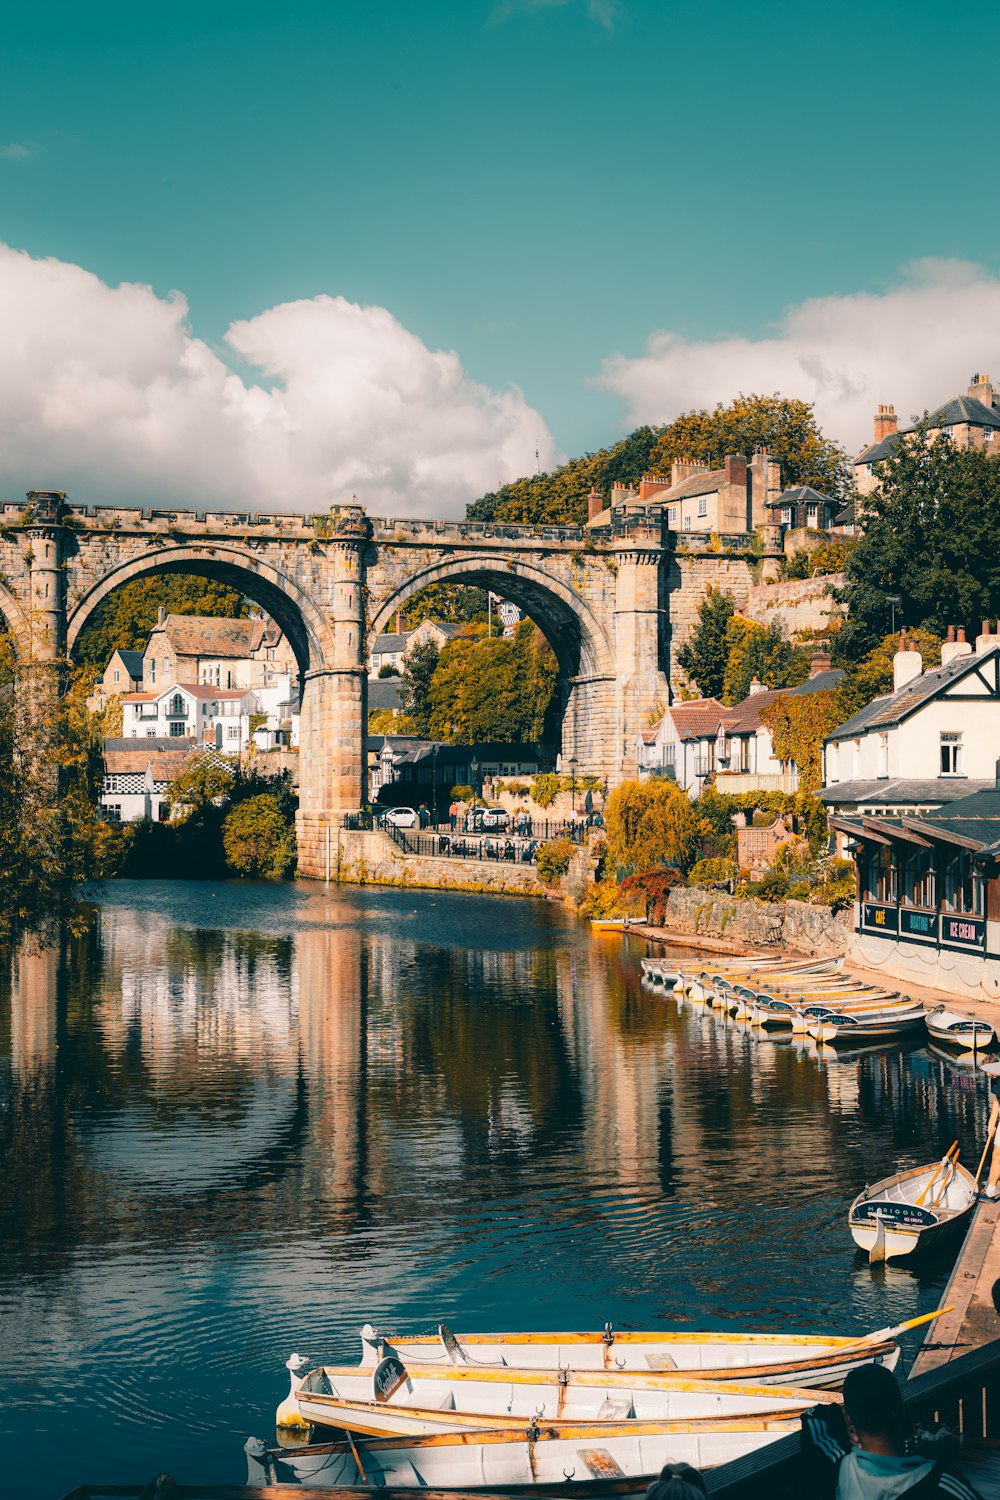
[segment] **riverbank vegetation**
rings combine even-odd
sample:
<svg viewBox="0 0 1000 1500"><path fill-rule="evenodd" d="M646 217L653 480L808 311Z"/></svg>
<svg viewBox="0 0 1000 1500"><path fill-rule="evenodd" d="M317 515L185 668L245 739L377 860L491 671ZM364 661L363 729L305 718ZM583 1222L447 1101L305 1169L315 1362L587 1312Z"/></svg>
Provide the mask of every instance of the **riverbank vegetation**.
<svg viewBox="0 0 1000 1500"><path fill-rule="evenodd" d="M297 802L288 772L276 777L265 777L212 751L196 755L169 790L170 822L142 820L108 831L103 873L134 879L222 879L239 877L281 879L293 875L296 859L294 821Z"/></svg>
<svg viewBox="0 0 1000 1500"><path fill-rule="evenodd" d="M824 806L810 793L753 792L729 797L709 786L694 802L673 781L656 777L641 781L627 781L613 791L606 802L604 838L598 847L597 881L584 898L582 911L589 916L644 915L659 921L670 890L677 886L694 886L767 901L795 899L840 910L851 904L854 893L854 866L850 861L831 859L826 853L829 834ZM779 848L772 869L757 875L739 865L735 818L737 814L770 827L780 815L798 835Z"/></svg>

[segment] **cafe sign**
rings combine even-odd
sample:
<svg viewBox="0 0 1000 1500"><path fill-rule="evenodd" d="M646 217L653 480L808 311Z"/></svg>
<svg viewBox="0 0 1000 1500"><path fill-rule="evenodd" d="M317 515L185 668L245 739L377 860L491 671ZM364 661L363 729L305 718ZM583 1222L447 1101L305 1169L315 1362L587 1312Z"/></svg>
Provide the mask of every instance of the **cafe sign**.
<svg viewBox="0 0 1000 1500"><path fill-rule="evenodd" d="M959 914L942 914L941 942L947 946L970 949L982 949L985 944L985 933L986 925L983 918Z"/></svg>
<svg viewBox="0 0 1000 1500"><path fill-rule="evenodd" d="M862 906L862 927L876 932L896 933L898 929L898 913L896 907L887 905L865 902Z"/></svg>

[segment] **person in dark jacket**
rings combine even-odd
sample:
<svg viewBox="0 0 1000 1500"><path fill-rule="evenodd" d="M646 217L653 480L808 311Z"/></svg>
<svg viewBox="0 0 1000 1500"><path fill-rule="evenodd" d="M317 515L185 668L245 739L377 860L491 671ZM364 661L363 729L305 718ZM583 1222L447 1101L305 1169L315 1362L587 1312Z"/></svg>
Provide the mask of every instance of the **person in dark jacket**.
<svg viewBox="0 0 1000 1500"><path fill-rule="evenodd" d="M928 1500L940 1496L952 1500L982 1500L968 1484L929 1459L906 1453L906 1423L901 1391L893 1373L884 1366L868 1363L849 1372L843 1386L843 1408L833 1405L819 1406L802 1416L802 1444L804 1457L815 1478L815 1500L900 1500Z"/></svg>

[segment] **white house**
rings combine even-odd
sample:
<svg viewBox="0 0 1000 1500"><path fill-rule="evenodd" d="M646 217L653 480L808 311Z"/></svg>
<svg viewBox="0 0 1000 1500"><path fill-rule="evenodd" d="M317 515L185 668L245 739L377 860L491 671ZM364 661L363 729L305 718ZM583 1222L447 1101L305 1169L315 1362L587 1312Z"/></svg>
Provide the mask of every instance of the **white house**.
<svg viewBox="0 0 1000 1500"><path fill-rule="evenodd" d="M1000 623L992 629L987 621L974 646L965 640L963 630L949 629L940 667L924 672L921 656L902 633L894 661L894 692L877 698L833 731L825 743L823 800L832 814L847 817L918 815L994 786L1000 711Z"/></svg>
<svg viewBox="0 0 1000 1500"><path fill-rule="evenodd" d="M251 716L263 712L259 693L239 689L227 690L205 685L174 683L158 692L127 694L123 700L123 736L127 739L172 739L193 738L200 744L209 743L226 752L237 753L251 742Z"/></svg>
<svg viewBox="0 0 1000 1500"><path fill-rule="evenodd" d="M717 790L730 794L768 790L795 791L798 787L798 769L793 761L782 762L775 757L770 731L761 721L761 711L785 694L803 695L834 687L844 676L840 669L832 669L825 652L814 655L808 680L792 689L768 689L754 679L748 697L731 708L712 698L673 703L656 726L642 732L636 745L639 774L670 775L693 798L698 797L711 776Z"/></svg>
<svg viewBox="0 0 1000 1500"><path fill-rule="evenodd" d="M105 772L99 801L105 819L115 824L148 819L161 822L166 816L164 800L168 788L184 768L195 746L194 740L158 739L135 743L131 739L113 738L104 741Z"/></svg>
<svg viewBox="0 0 1000 1500"><path fill-rule="evenodd" d="M402 630L377 636L373 642L370 659L369 673L370 677L377 677L382 668L389 667L400 673L407 658L416 647L431 641L440 651L464 628L458 623L427 619L409 631Z"/></svg>

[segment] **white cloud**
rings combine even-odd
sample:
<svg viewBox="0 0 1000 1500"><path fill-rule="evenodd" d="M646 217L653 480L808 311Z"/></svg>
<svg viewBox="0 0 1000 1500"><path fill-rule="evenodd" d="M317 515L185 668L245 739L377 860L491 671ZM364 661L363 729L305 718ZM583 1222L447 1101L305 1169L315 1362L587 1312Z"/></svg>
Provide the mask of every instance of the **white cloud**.
<svg viewBox="0 0 1000 1500"><path fill-rule="evenodd" d="M646 353L634 359L620 354L606 360L594 383L621 396L628 403L630 424L667 422L684 410L705 408L743 393L780 393L814 402L821 428L854 452L871 439L873 411L879 402L893 403L903 422L966 389L972 372L984 370L1000 378L1000 281L980 265L956 260L923 260L906 267L898 283L882 293L859 293L810 299L785 311L773 335L757 339L735 336L711 340L689 340L664 330L650 336Z"/></svg>
<svg viewBox="0 0 1000 1500"><path fill-rule="evenodd" d="M517 15L533 14L546 10L564 8L577 0L498 0L491 17L494 23L506 21ZM622 0L583 0L583 6L591 20L611 31L624 9Z"/></svg>
<svg viewBox="0 0 1000 1500"><path fill-rule="evenodd" d="M0 159L24 161L29 159L36 154L36 147L20 142L11 142L0 145Z"/></svg>
<svg viewBox="0 0 1000 1500"><path fill-rule="evenodd" d="M159 297L146 285L123 284L113 289L76 264L36 259L0 244L0 477L7 497L29 488L56 487L88 501L311 512L358 495L373 514L461 515L465 503L505 480L534 471L536 444L546 467L555 457L547 426L516 389L495 392L467 377L457 353L431 350L386 311L327 296L279 305L228 328L225 342L263 382L239 375L190 328L184 296Z"/></svg>

